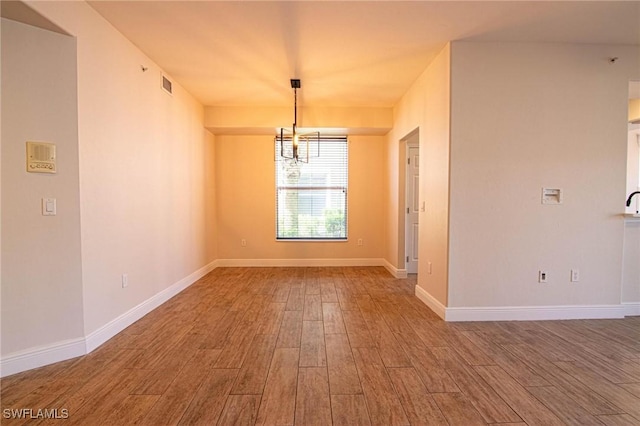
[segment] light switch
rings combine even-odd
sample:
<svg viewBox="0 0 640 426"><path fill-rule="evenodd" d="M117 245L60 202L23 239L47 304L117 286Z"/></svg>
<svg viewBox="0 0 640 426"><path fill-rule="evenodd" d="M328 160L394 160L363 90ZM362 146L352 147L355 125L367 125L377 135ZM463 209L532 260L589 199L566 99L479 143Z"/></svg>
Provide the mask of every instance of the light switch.
<svg viewBox="0 0 640 426"><path fill-rule="evenodd" d="M541 200L542 204L562 204L563 198L562 189L556 188L542 188L542 195Z"/></svg>
<svg viewBox="0 0 640 426"><path fill-rule="evenodd" d="M55 216L56 214L56 199L54 198L43 198L42 201L42 215L47 216Z"/></svg>

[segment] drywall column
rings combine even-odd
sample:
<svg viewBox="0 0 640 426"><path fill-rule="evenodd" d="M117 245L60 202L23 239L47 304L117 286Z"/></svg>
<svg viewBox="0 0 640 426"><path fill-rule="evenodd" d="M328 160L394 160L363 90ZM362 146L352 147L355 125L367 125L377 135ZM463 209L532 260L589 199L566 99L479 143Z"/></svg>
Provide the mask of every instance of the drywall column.
<svg viewBox="0 0 640 426"><path fill-rule="evenodd" d="M8 20L2 19L1 31L2 69L2 157L2 259L2 343L3 375L12 373L10 360L27 351L44 348L52 351L49 362L84 353L80 234L76 69L76 42L74 38ZM27 173L25 163L25 141L44 141L56 144L57 174ZM57 199L57 212L56 216L42 216L41 201L44 197ZM27 360L20 365L35 367Z"/></svg>
<svg viewBox="0 0 640 426"><path fill-rule="evenodd" d="M450 45L447 44L394 108L394 129L388 134L387 149L388 191L386 225L386 260L403 271L404 265L402 256L404 241L404 180L401 176L399 141L412 131L419 129L420 157L420 178L419 255L417 295L439 315L444 317L447 304L448 263L449 191L450 63Z"/></svg>
<svg viewBox="0 0 640 426"><path fill-rule="evenodd" d="M461 308L457 319L493 319L497 317L467 316L474 307L476 315L504 313L515 319L567 316L592 317L620 310L624 204L625 198L625 168L627 152L627 116L628 80L638 77L638 48L627 46L515 43L453 42L452 48L450 247L449 309ZM564 197L561 205L543 205L540 200L542 187L562 189ZM546 270L548 281L544 286L538 282L538 270ZM580 282L570 282L573 268L580 269ZM612 64L608 57L620 57Z"/></svg>

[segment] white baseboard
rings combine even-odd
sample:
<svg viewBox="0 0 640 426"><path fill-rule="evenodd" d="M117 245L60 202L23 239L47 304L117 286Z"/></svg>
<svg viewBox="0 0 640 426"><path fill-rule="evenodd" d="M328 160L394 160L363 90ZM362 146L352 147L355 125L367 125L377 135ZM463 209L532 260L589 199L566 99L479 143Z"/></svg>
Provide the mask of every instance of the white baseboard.
<svg viewBox="0 0 640 426"><path fill-rule="evenodd" d="M622 305L624 309L624 315L627 316L640 316L640 302L623 302Z"/></svg>
<svg viewBox="0 0 640 426"><path fill-rule="evenodd" d="M458 308L453 307L446 308L445 321L513 321L556 320L581 319L598 319L621 318L625 317L625 308L621 305L588 305L582 306L568 305L566 306L526 306L504 307L476 307L470 308L466 307Z"/></svg>
<svg viewBox="0 0 640 426"><path fill-rule="evenodd" d="M313 259L218 259L218 267L341 267L374 266L383 266L390 274L396 278L407 278L407 273L406 269L398 269L385 259L381 258L317 258Z"/></svg>
<svg viewBox="0 0 640 426"><path fill-rule="evenodd" d="M626 303L619 305L598 305L578 306L574 305L562 306L519 306L497 307L446 307L423 289L415 285L415 295L441 318L448 322L481 321L524 321L547 320L590 319L600 319L623 318L627 316L640 315L640 303Z"/></svg>
<svg viewBox="0 0 640 426"><path fill-rule="evenodd" d="M185 289L218 266L218 261L213 261L145 301L89 334L85 337L56 343L42 347L32 348L5 356L0 361L0 377L3 377L46 365L62 361L87 354L91 352L127 327L167 301Z"/></svg>
<svg viewBox="0 0 640 426"><path fill-rule="evenodd" d="M417 285L415 287L415 296L419 299L424 303L441 318L446 320L446 307L426 291L422 288Z"/></svg>
<svg viewBox="0 0 640 426"><path fill-rule="evenodd" d="M399 269L394 266L388 261L386 259L382 259L383 261L383 266L396 278L407 278L407 270L405 269Z"/></svg>
<svg viewBox="0 0 640 426"><path fill-rule="evenodd" d="M91 352L111 338L167 301L184 290L217 267L218 262L214 261L205 266L148 299L86 336L87 353Z"/></svg>
<svg viewBox="0 0 640 426"><path fill-rule="evenodd" d="M13 353L8 355L0 360L0 377L4 377L24 371L40 367L84 355L86 354L86 346L84 337L55 343L50 345L43 346Z"/></svg>
<svg viewBox="0 0 640 426"><path fill-rule="evenodd" d="M313 259L219 259L217 267L322 267L375 266L384 266L385 259L375 258L346 258L342 259L336 258L317 258Z"/></svg>

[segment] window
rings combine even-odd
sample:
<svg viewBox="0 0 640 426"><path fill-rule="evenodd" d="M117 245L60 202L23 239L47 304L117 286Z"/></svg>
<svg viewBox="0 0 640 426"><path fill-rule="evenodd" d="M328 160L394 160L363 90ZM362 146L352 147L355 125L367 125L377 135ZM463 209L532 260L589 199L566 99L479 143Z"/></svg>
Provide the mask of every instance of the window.
<svg viewBox="0 0 640 426"><path fill-rule="evenodd" d="M279 137L275 138L276 197L276 238L280 240L347 240L347 197L348 175L348 143L346 137L321 137L318 144L318 140L310 141L309 150L311 154L307 163L281 157L281 141Z"/></svg>

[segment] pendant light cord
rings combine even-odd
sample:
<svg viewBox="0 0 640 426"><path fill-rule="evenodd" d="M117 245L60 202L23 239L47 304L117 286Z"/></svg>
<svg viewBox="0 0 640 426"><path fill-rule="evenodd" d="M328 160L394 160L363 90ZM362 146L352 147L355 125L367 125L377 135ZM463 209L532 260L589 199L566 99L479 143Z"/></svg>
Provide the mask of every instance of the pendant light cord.
<svg viewBox="0 0 640 426"><path fill-rule="evenodd" d="M297 88L294 88L294 116L293 131L295 137L295 135L297 124Z"/></svg>

